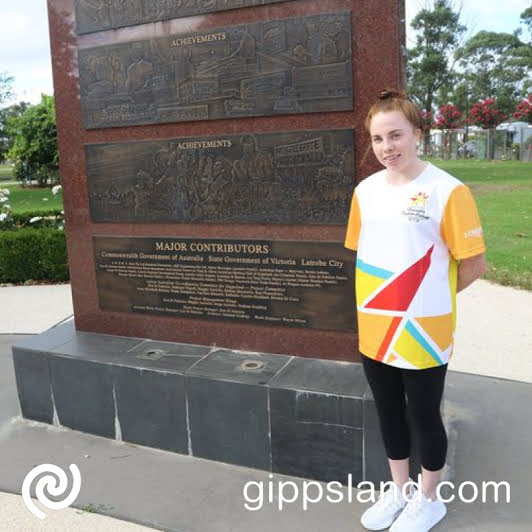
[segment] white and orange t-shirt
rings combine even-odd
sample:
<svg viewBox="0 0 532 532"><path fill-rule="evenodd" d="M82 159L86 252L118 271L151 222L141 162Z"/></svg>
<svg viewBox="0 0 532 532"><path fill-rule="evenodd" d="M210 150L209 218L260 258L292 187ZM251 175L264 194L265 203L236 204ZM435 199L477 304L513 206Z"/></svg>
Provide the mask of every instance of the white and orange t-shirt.
<svg viewBox="0 0 532 532"><path fill-rule="evenodd" d="M406 185L392 185L387 182L385 170L373 174L358 185L353 195L344 247L357 251L356 272L356 294L360 352L371 358L393 366L412 369L422 369L447 364L452 354L456 316L457 261L483 253L485 249L478 212L469 188L447 173L429 163L420 175Z"/></svg>

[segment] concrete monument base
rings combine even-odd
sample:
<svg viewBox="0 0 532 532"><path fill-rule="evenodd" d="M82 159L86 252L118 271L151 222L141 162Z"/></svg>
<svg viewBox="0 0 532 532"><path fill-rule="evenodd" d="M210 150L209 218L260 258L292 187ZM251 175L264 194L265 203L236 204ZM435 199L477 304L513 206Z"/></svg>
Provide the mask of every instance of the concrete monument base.
<svg viewBox="0 0 532 532"><path fill-rule="evenodd" d="M188 455L326 482L336 480L347 485L349 473L354 485L364 480L375 482L388 479L387 462L381 441L374 402L364 377L361 364L283 355L239 351L207 346L165 342L76 331L72 320L21 342L12 348L20 405L24 418L65 427L96 435Z"/></svg>

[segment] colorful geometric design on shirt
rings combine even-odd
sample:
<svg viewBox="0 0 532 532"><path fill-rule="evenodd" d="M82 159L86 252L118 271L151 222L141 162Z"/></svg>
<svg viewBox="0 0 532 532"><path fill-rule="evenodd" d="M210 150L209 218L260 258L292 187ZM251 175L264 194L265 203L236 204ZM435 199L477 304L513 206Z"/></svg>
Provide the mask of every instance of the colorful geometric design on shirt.
<svg viewBox="0 0 532 532"><path fill-rule="evenodd" d="M456 314L457 316L456 307L456 297L458 278L458 261L451 256L449 258L449 284L452 303L453 326L452 328L453 333L456 327Z"/></svg>
<svg viewBox="0 0 532 532"><path fill-rule="evenodd" d="M453 333L454 329L453 324L453 314L450 313L439 316L423 317L416 318L415 321L416 325L424 331L442 351L447 350L453 341Z"/></svg>
<svg viewBox="0 0 532 532"><path fill-rule="evenodd" d="M412 203L411 202L411 206L425 206L426 202L429 197L428 195L423 192L420 192L410 198Z"/></svg>
<svg viewBox="0 0 532 532"><path fill-rule="evenodd" d="M393 320L393 316L379 314L375 314L359 311L358 314L358 330L361 341L359 346L361 351L368 356L375 357L381 346Z"/></svg>
<svg viewBox="0 0 532 532"><path fill-rule="evenodd" d="M380 291L377 295L364 305L365 308L369 308L394 311L406 311L410 305L422 282L431 264L431 255L435 245L432 245L428 250L425 255L400 274L392 281Z"/></svg>
<svg viewBox="0 0 532 532"><path fill-rule="evenodd" d="M398 358L395 354L391 353L390 352L386 360L386 363L389 364L393 365L393 362L397 360Z"/></svg>
<svg viewBox="0 0 532 532"><path fill-rule="evenodd" d="M393 317L392 321L384 338L382 342L375 358L378 361L382 361L387 352L390 345L401 322L403 317Z"/></svg>
<svg viewBox="0 0 532 532"><path fill-rule="evenodd" d="M367 263L358 258L357 257L356 265L357 269L362 271L373 276L378 277L382 279L386 279L390 278L393 274L393 272L384 269Z"/></svg>
<svg viewBox="0 0 532 532"><path fill-rule="evenodd" d="M390 350L387 356L384 358L383 363L391 365L395 367L406 369L421 369L412 364L396 353Z"/></svg>
<svg viewBox="0 0 532 532"><path fill-rule="evenodd" d="M393 347L394 351L401 357L413 365L418 368L426 368L441 365L444 363L441 358L441 353L437 353L436 351L416 328L412 322L408 320L404 328L398 338Z"/></svg>
<svg viewBox="0 0 532 532"><path fill-rule="evenodd" d="M364 301L369 295L373 293L388 279L393 276L393 272L368 264L357 258L356 267L356 293L357 301Z"/></svg>

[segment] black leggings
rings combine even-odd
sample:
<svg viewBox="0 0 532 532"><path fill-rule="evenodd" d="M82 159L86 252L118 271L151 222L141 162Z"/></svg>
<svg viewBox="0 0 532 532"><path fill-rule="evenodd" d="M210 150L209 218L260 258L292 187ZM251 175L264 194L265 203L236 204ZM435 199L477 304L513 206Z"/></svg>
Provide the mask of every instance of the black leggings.
<svg viewBox="0 0 532 532"><path fill-rule="evenodd" d="M364 370L374 398L380 422L381 431L388 458L396 461L410 457L410 435L406 415L407 406L420 447L422 466L427 470L436 471L444 467L447 450L447 437L441 417L440 407L447 367L446 365L420 370L397 368L362 356Z"/></svg>

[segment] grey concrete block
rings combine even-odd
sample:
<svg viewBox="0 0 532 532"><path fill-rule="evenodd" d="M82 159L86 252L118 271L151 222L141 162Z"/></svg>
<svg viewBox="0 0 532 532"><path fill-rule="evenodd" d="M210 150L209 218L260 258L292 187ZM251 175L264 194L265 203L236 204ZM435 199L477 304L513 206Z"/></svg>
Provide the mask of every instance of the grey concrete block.
<svg viewBox="0 0 532 532"><path fill-rule="evenodd" d="M328 360L294 357L275 378L270 381L269 385L273 387L310 391L357 397L362 397L367 386L361 365L357 363L340 362Z"/></svg>
<svg viewBox="0 0 532 532"><path fill-rule="evenodd" d="M271 470L271 453L270 444L267 387L260 385L252 385L187 375L186 380L191 446L192 454L198 457L267 470Z"/></svg>
<svg viewBox="0 0 532 532"><path fill-rule="evenodd" d="M19 346L13 346L13 358L18 394L22 415L25 418L50 424L53 424L53 405L48 360L47 354L41 352L28 350Z"/></svg>
<svg viewBox="0 0 532 532"><path fill-rule="evenodd" d="M350 472L354 482L362 481L362 399L291 390L270 388L270 402L272 457L272 470L275 472L323 481L338 481L346 484Z"/></svg>
<svg viewBox="0 0 532 532"><path fill-rule="evenodd" d="M134 347L142 343L141 339L123 337L103 334L91 333L77 331L66 343L47 349L51 353L61 354L69 357L106 363L119 363L119 358L123 356Z"/></svg>
<svg viewBox="0 0 532 532"><path fill-rule="evenodd" d="M191 375L202 376L214 379L225 380L250 384L263 385L267 384L293 357L285 355L240 352L226 349L221 349L211 353L191 368L186 374Z"/></svg>
<svg viewBox="0 0 532 532"><path fill-rule="evenodd" d="M56 410L61 425L80 431L110 438L115 438L115 410L113 394L113 386L110 366L89 361L57 356L50 356L50 365L51 381Z"/></svg>
<svg viewBox="0 0 532 532"><path fill-rule="evenodd" d="M166 371L182 375L192 366L208 354L212 349L207 346L202 346L179 343L155 341L147 340L135 346L127 352L125 356L120 358L120 364L132 367Z"/></svg>
<svg viewBox="0 0 532 532"><path fill-rule="evenodd" d="M61 345L73 339L76 334L76 332L73 319L50 328L41 334L28 336L16 343L12 348L18 348L26 350L45 351L57 346Z"/></svg>
<svg viewBox="0 0 532 532"><path fill-rule="evenodd" d="M114 391L116 400L117 416L122 440L137 444L166 450L184 454L188 454L188 439L184 377L178 374L144 370L117 366L113 368Z"/></svg>

